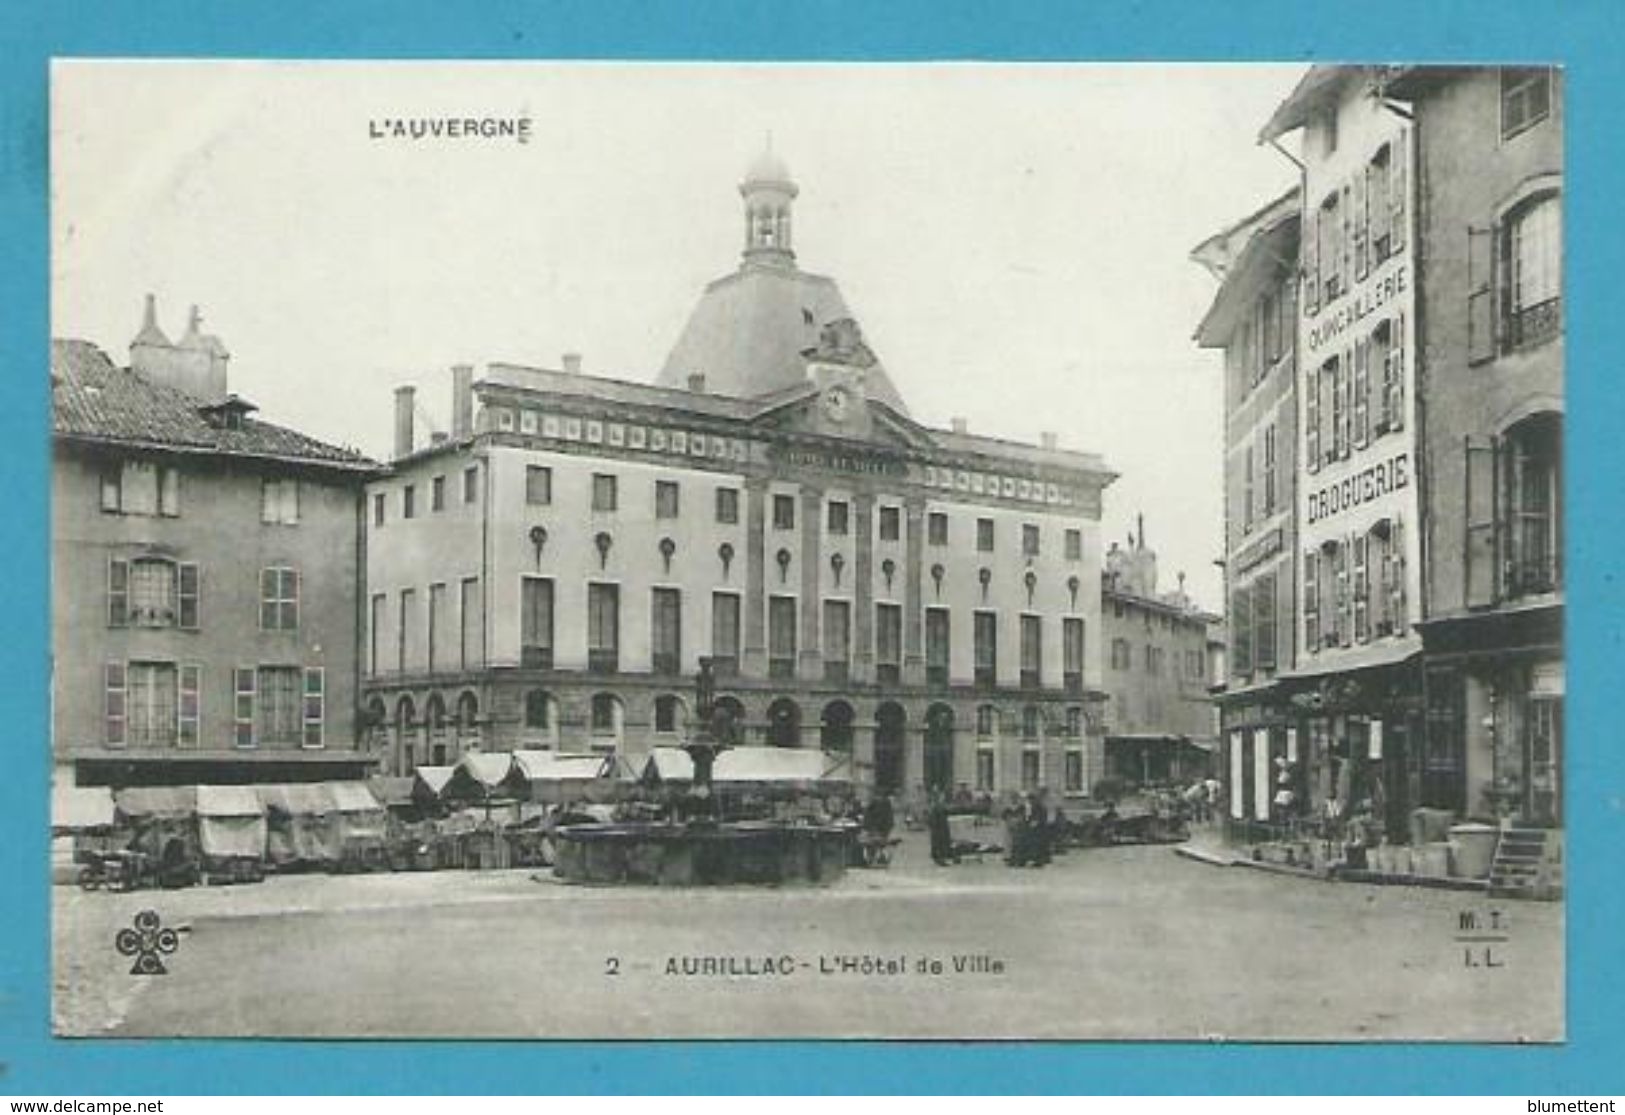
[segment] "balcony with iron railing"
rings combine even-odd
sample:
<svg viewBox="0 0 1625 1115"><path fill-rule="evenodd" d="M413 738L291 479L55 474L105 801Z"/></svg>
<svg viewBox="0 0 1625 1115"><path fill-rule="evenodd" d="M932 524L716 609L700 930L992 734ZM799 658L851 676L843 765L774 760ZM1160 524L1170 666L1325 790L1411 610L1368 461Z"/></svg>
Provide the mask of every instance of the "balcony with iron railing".
<svg viewBox="0 0 1625 1115"><path fill-rule="evenodd" d="M1507 561L1505 571L1505 592L1510 600L1529 596L1550 594L1559 590L1562 584L1559 555L1555 553L1538 553Z"/></svg>
<svg viewBox="0 0 1625 1115"><path fill-rule="evenodd" d="M1558 297L1528 306L1513 309L1509 315L1508 328L1508 343L1513 350L1533 347L1556 338L1562 330L1562 299Z"/></svg>

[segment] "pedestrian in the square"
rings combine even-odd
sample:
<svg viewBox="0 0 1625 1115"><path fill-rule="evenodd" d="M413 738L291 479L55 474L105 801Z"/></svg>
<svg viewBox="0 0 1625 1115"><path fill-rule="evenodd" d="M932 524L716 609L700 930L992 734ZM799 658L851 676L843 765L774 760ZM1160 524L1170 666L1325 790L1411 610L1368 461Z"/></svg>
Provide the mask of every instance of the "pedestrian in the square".
<svg viewBox="0 0 1625 1115"><path fill-rule="evenodd" d="M947 803L944 795L939 791L931 791L927 818L932 862L940 866L946 866L958 862L958 857L953 848L953 843L949 825Z"/></svg>

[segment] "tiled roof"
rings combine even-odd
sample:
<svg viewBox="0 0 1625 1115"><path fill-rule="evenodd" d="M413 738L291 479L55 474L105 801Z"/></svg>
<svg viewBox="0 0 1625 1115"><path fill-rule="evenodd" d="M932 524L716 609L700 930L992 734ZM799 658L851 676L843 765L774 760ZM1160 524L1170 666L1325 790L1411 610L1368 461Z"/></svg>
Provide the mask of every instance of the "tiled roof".
<svg viewBox="0 0 1625 1115"><path fill-rule="evenodd" d="M381 470L381 466L355 451L333 446L289 429L245 416L237 428L218 428L204 418L198 400L167 386L158 384L129 369L117 368L100 348L85 341L57 339L52 342L53 432L55 437L319 464L323 466L362 471Z"/></svg>

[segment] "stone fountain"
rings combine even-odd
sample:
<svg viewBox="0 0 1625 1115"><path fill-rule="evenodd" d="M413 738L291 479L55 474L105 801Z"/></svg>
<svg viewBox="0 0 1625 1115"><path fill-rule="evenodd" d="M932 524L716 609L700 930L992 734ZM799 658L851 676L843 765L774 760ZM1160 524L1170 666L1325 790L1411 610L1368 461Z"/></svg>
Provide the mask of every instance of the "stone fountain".
<svg viewBox="0 0 1625 1115"><path fill-rule="evenodd" d="M846 870L852 836L849 828L816 824L728 819L712 780L717 756L732 746L732 721L718 719L713 661L702 657L695 685L695 729L682 747L692 761L693 775L687 786L664 788L663 820L581 824L560 828L555 834L555 875L569 882L615 885L703 886L737 884L829 884L840 878Z"/></svg>

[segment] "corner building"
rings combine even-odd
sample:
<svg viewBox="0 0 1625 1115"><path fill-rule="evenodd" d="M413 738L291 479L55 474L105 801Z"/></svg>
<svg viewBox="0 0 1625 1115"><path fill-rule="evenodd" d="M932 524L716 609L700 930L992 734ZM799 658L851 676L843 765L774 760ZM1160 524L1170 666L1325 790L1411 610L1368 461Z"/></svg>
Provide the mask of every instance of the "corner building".
<svg viewBox="0 0 1625 1115"><path fill-rule="evenodd" d="M1562 244L1564 129L1561 71L1547 67L1412 67L1384 74L1386 94L1404 100L1414 109L1418 175L1428 186L1417 232L1427 265L1420 297L1425 404L1426 592L1421 628L1424 647L1428 739L1418 778L1425 803L1468 815L1509 819L1545 830L1550 844L1562 825L1565 677L1562 643L1564 603L1562 443L1565 411Z"/></svg>
<svg viewBox="0 0 1625 1115"><path fill-rule="evenodd" d="M1228 787L1228 818L1243 829L1254 822L1270 822L1274 793L1272 760L1298 750L1297 712L1284 679L1299 662L1296 620L1298 541L1296 494L1298 490L1298 266L1301 236L1301 191L1295 188L1199 245L1191 256L1220 280L1221 287L1195 335L1199 346L1223 349L1225 416L1225 567L1228 608L1226 674L1217 678L1221 733L1218 767Z"/></svg>
<svg viewBox="0 0 1625 1115"><path fill-rule="evenodd" d="M185 333L174 343L159 329L150 297L144 326L131 345L129 367L117 367L103 350L81 339L52 342L52 704L54 776L64 785L111 787L356 779L373 773L374 758L362 747L356 714L360 677L358 648L363 486L385 470L360 455L258 419L253 404L228 391L226 350L217 338L202 333L195 309Z"/></svg>
<svg viewBox="0 0 1625 1115"><path fill-rule="evenodd" d="M709 655L719 671L718 700L737 742L852 752L859 781L914 797L931 788L1082 794L1102 770L1099 522L1103 489L1114 477L1096 455L997 439L917 424L829 278L801 271L793 254L791 209L798 190L780 161L764 154L741 184L746 231L740 267L707 287L654 385L587 376L573 356L558 370L500 364L452 370L452 429L419 445L414 389L398 388L394 473L369 488L367 706L390 770L451 762L468 749L550 748L634 757L687 736L698 661Z"/></svg>

